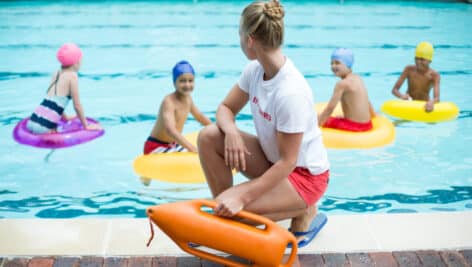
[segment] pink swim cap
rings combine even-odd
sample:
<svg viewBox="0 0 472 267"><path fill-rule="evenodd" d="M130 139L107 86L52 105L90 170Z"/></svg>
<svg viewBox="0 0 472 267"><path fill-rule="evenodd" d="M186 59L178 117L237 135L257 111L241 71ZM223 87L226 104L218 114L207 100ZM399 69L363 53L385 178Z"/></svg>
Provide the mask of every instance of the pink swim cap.
<svg viewBox="0 0 472 267"><path fill-rule="evenodd" d="M60 63L65 67L73 65L79 62L82 56L82 52L78 46L72 43L66 43L60 47L57 53L57 58Z"/></svg>

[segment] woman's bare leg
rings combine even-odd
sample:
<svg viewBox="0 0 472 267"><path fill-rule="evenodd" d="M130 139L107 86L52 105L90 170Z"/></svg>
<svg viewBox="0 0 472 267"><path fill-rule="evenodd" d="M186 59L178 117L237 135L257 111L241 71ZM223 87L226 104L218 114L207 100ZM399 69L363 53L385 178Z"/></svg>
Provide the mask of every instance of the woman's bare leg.
<svg viewBox="0 0 472 267"><path fill-rule="evenodd" d="M317 208L316 204L314 204L306 209L303 213L293 218L292 219L290 228L292 232L303 232L308 231L311 223L317 213ZM299 236L298 238L297 236L298 240L299 241L304 238L303 236Z"/></svg>
<svg viewBox="0 0 472 267"><path fill-rule="evenodd" d="M233 185L233 177L230 168L225 164L224 153L224 140L225 136L223 132L221 132L217 126L212 124L206 127L200 131L197 142L201 166L204 172L213 197L217 197L222 192L229 188ZM247 177L252 178L262 175L272 164L266 159L262 150L256 137L247 133L241 132L242 137L247 147L251 154L246 156L246 172L244 173Z"/></svg>
<svg viewBox="0 0 472 267"><path fill-rule="evenodd" d="M274 221L288 219L292 219L291 226L292 231L307 231L310 224L316 213L316 205L307 208L305 203L288 179L284 179L279 184L251 203L243 209L252 212L262 215ZM224 153L224 133L220 131L216 125L210 125L201 130L198 139L198 148L200 160L209 186L214 198L233 185L233 177L230 168L225 164ZM247 133L241 132L244 141L251 154L247 156L246 169L243 174L250 179L256 178L262 175L272 164L266 158L256 137ZM251 180L235 186L234 194L240 194L246 191L248 186L255 181Z"/></svg>
<svg viewBox="0 0 472 267"><path fill-rule="evenodd" d="M211 124L200 131L197 141L198 151L200 162L213 197L215 197L233 185L233 177L230 168L225 163L223 150L224 146L224 136L216 125Z"/></svg>

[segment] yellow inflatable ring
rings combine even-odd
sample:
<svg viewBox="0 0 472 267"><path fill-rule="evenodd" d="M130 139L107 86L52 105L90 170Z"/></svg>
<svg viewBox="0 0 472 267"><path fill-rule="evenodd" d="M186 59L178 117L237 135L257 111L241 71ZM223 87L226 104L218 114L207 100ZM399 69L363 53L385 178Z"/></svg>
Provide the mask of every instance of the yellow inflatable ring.
<svg viewBox="0 0 472 267"><path fill-rule="evenodd" d="M329 148L346 149L362 149L378 147L392 143L395 137L395 129L393 123L383 116L378 115L372 119L373 128L371 130L364 132L353 132L329 128L321 127L323 140L324 145ZM322 112L327 103L320 103L315 105L315 108L318 114ZM341 107L338 105L333 112L331 116L343 116Z"/></svg>
<svg viewBox="0 0 472 267"><path fill-rule="evenodd" d="M431 112L426 112L424 109L426 102L424 101L419 101L415 100L411 101L403 100L388 100L382 105L381 110L384 113L393 117L406 120L421 122L438 122L451 120L455 119L458 115L459 111L458 107L452 102L440 102L434 104L434 110Z"/></svg>
<svg viewBox="0 0 472 267"><path fill-rule="evenodd" d="M189 152L175 152L173 153L161 153L142 155L134 160L133 167L136 173L142 177L154 179L168 182L179 183L202 183L206 182L205 176L201 167L198 155L197 153ZM198 135L198 131L184 136L195 146Z"/></svg>

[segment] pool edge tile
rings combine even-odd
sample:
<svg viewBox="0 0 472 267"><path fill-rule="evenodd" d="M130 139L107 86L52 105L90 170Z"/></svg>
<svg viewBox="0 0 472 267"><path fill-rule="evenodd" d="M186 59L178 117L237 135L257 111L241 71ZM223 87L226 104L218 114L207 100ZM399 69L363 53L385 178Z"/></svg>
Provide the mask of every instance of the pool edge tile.
<svg viewBox="0 0 472 267"><path fill-rule="evenodd" d="M121 219L0 219L0 236L7 242L0 242L0 256L37 256L46 255L50 256L59 255L74 256L78 255L113 256L180 256L187 255L168 237L160 231L158 227L154 226L154 238L149 249L146 245L150 236L150 228L148 219L119 218ZM472 249L472 228L466 226L472 225L472 212L448 212L443 213L383 214L329 215L327 224L308 246L299 250L301 254L376 252L389 251L455 249ZM437 229L444 229L450 234L448 239L437 235ZM280 224L286 228L288 221L284 221ZM434 238L427 237L436 234Z"/></svg>

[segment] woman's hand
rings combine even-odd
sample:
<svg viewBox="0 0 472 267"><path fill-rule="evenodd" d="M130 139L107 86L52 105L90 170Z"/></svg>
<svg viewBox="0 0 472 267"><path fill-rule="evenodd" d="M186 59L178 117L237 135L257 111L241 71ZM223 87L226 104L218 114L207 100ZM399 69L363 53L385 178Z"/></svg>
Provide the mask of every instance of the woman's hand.
<svg viewBox="0 0 472 267"><path fill-rule="evenodd" d="M232 196L226 196L223 191L223 193L219 195L216 199L217 205L215 209L214 210L214 214L218 216L227 217L232 217L234 216L244 208L244 204L240 198L235 196L231 197Z"/></svg>
<svg viewBox="0 0 472 267"><path fill-rule="evenodd" d="M226 166L228 166L232 169L236 169L238 171L242 170L245 171L246 169L246 155L250 154L239 132L235 131L234 133L226 133L224 142L225 150L225 156L224 154Z"/></svg>

